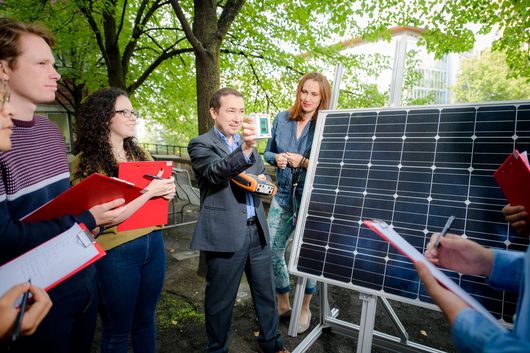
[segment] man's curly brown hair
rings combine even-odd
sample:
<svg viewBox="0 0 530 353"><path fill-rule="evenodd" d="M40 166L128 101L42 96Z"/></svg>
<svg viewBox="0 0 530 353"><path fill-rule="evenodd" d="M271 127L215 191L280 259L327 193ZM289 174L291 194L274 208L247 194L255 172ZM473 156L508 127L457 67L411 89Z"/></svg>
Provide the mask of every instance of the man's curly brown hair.
<svg viewBox="0 0 530 353"><path fill-rule="evenodd" d="M116 177L118 174L118 164L113 154L109 137L111 120L116 115L115 106L117 98L121 96L129 97L124 90L117 88L105 88L97 91L90 95L82 105L75 124L75 132L77 137L75 145L76 153L82 153L79 163L79 168L74 177L76 179L83 179L96 172L102 172L107 175ZM124 148L129 161L133 160L138 161L147 160L146 154L137 144L137 140L133 137L129 137L124 140Z"/></svg>

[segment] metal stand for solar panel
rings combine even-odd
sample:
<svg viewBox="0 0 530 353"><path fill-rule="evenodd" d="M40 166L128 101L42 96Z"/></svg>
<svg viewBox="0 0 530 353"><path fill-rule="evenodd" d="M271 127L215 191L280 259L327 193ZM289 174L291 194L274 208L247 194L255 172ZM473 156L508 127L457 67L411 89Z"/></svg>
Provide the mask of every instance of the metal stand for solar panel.
<svg viewBox="0 0 530 353"><path fill-rule="evenodd" d="M442 351L415 343L408 340L408 334L386 298L360 292L359 296L362 301L362 309L360 321L358 325L341 320L337 318L339 312L336 308L330 309L328 297L328 290L327 283L320 282L319 323L291 353L299 353L306 352L317 340L324 331L328 329L345 336L357 339L357 353L367 353L371 352L372 346L372 341L377 346L389 349L390 351L415 353L419 352L442 353ZM376 331L374 329L377 301L381 303L384 310L391 320L398 332L398 337ZM304 293L306 278L300 277L297 284L293 308L293 318L290 323L289 330L289 336L296 336L297 321L295 312L299 312Z"/></svg>
<svg viewBox="0 0 530 353"><path fill-rule="evenodd" d="M337 319L339 311L335 308L330 309L328 297L328 284L320 281L319 323L292 352L299 353L306 352L322 333L324 329L329 329L346 336L357 339L357 353L371 353L372 344L375 340L375 345L399 352L426 352L441 353L442 351L415 343L408 340L408 334L387 299L376 295L360 292L359 297L362 301L362 311L359 325ZM402 36L396 46L392 83L390 89L390 106L398 106L401 98L401 91L404 74L404 65L405 61L407 36ZM307 278L299 277L297 282L288 334L293 337L297 337L297 331ZM399 338L374 330L376 310L378 300L399 333ZM343 70L342 64L336 64L330 109L336 109Z"/></svg>

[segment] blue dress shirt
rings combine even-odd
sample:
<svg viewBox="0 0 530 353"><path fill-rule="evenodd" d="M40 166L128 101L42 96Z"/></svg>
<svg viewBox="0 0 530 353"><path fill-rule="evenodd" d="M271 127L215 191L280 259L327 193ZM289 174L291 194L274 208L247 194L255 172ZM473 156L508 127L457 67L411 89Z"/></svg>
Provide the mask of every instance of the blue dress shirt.
<svg viewBox="0 0 530 353"><path fill-rule="evenodd" d="M226 145L232 153L241 143L241 137L237 134L233 135L233 142L231 145L226 136L214 127L214 130ZM252 194L250 192L246 192L246 201L247 215L247 219L256 216L254 202ZM247 162L250 161L250 156L248 156L243 153Z"/></svg>

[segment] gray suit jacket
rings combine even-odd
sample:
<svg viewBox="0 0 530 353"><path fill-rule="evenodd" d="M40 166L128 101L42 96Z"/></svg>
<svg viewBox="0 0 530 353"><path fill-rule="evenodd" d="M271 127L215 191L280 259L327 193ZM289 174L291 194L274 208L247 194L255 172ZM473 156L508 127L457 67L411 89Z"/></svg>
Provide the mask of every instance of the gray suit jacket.
<svg viewBox="0 0 530 353"><path fill-rule="evenodd" d="M258 152L254 149L248 162L247 162L240 146L231 153L226 145L213 129L191 140L188 146L188 150L200 191L201 208L191 245L192 249L207 251L232 252L239 250L242 246L246 232L246 222L247 216L245 191L229 180L244 171L257 175L265 173L265 166ZM269 231L263 206L259 196L253 195L256 214L258 221L258 230L263 239L269 243Z"/></svg>

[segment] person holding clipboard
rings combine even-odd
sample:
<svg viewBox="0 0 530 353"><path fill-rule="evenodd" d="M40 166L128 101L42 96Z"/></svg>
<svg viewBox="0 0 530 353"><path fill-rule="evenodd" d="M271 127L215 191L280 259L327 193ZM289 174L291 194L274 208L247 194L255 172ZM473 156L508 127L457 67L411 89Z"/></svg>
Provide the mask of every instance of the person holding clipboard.
<svg viewBox="0 0 530 353"><path fill-rule="evenodd" d="M12 117L11 151L0 153L0 264L5 263L30 250L72 227L76 223L84 223L87 228L96 231L98 226L111 224L117 221L124 210L115 208L123 203L123 198L95 206L77 215L68 215L48 220L31 223L19 221L25 216L57 196L69 188L69 171L64 136L54 123L45 117L35 115L37 105L54 101L60 74L54 69L55 60L50 47L54 45L54 36L44 28L36 25L24 23L0 16L0 78L6 81L10 92L10 101L15 111ZM94 336L97 314L97 303L94 266L88 266L48 292L54 304L33 335L21 337L10 347L0 342L0 352L8 351L15 352L64 353L68 352L89 353Z"/></svg>
<svg viewBox="0 0 530 353"><path fill-rule="evenodd" d="M526 252L505 250L485 247L469 239L450 233L444 236L438 233L432 236L424 256L435 265L464 274L482 276L486 277L486 283L495 289L518 293L517 307L512 331L502 330L487 320L476 310L471 308L458 296L437 282L425 264L419 262L415 264L419 275L432 299L443 311L451 326L453 341L459 352L530 352L530 248ZM502 210L507 218L514 212L507 214L506 208ZM513 219L510 223L513 225L519 220Z"/></svg>
<svg viewBox="0 0 530 353"><path fill-rule="evenodd" d="M31 335L37 328L39 324L44 318L52 306L52 302L48 295L43 289L33 286L29 282L18 284L10 289L0 297L0 340L5 341L11 336L12 342L22 335ZM10 118L16 113L9 101L10 93L6 83L3 79L0 79L0 151L8 151L11 147L11 138L13 124ZM27 301L30 292L34 300L31 305L26 304L17 309L17 302L22 297L27 298L22 302Z"/></svg>
<svg viewBox="0 0 530 353"><path fill-rule="evenodd" d="M155 330L155 311L164 280L165 266L165 253L161 229L155 227L151 227L119 232L115 226L104 230L102 234L96 239L108 254L96 263L100 305L99 310L103 325L101 352L127 352L129 335L131 339L134 352L149 353L156 351ZM80 111L75 128L77 138L76 145L77 154L71 166L72 182L74 184L96 172L114 177L118 177L118 162L149 161L152 157L138 146L134 136L138 117L125 91L117 88L106 88L95 92L87 98ZM163 197L170 200L175 196L175 188L174 177L163 179L160 174L153 176L143 194L123 207L125 218L131 215L150 199L156 197Z"/></svg>

